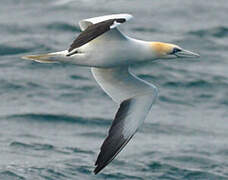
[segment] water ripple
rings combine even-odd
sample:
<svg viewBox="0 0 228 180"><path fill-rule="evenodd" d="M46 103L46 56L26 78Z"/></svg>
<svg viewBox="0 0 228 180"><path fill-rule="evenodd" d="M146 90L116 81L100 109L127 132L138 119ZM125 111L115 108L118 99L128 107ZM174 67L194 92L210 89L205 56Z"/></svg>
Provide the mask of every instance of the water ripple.
<svg viewBox="0 0 228 180"><path fill-rule="evenodd" d="M73 32L80 32L79 26L78 28L76 25L72 25L62 22L54 22L49 24L48 24L45 26L47 30L63 31L64 32L68 31Z"/></svg>
<svg viewBox="0 0 228 180"><path fill-rule="evenodd" d="M69 123L73 123L85 125L89 124L91 126L95 125L96 126L108 126L112 122L106 119L96 118L85 118L77 116L72 116L60 114L61 115L49 114L40 114L26 113L24 114L17 114L11 115L6 117L6 119L16 120L20 119L27 120L31 121L31 120L43 122L48 122L53 123L60 122Z"/></svg>
<svg viewBox="0 0 228 180"><path fill-rule="evenodd" d="M1 32L5 32L14 34L17 33L17 34L22 33L27 33L32 29L30 29L27 27L23 26L19 24L1 24Z"/></svg>
<svg viewBox="0 0 228 180"><path fill-rule="evenodd" d="M227 36L228 36L228 27L224 26L217 26L219 27L215 27L210 29L206 29L194 31L191 31L188 33L199 37L206 37L210 36L218 38L223 38Z"/></svg>
<svg viewBox="0 0 228 180"><path fill-rule="evenodd" d="M10 46L0 44L0 53L2 56L9 55L21 54L30 52L32 50L29 48L20 47Z"/></svg>
<svg viewBox="0 0 228 180"><path fill-rule="evenodd" d="M164 86L169 87L177 88L178 87L193 88L209 88L213 87L213 84L205 80L201 79L197 80L195 80L188 82L184 82L168 81L164 83Z"/></svg>
<svg viewBox="0 0 228 180"><path fill-rule="evenodd" d="M0 179L2 180L6 179L7 180L25 180L25 178L21 176L20 176L13 172L8 170L0 172Z"/></svg>
<svg viewBox="0 0 228 180"><path fill-rule="evenodd" d="M113 174L102 174L103 178L108 179L133 179L142 180L143 178L135 176L128 175L120 173L117 173Z"/></svg>
<svg viewBox="0 0 228 180"><path fill-rule="evenodd" d="M66 147L63 149L70 150L72 152L77 153L90 154L94 154L94 152L80 149L81 148L71 147Z"/></svg>
<svg viewBox="0 0 228 180"><path fill-rule="evenodd" d="M190 169L182 167L181 168L174 165L171 165L167 163L161 162L152 162L147 165L147 167L143 168L142 171L146 171L144 172L150 171L157 175L158 177L158 179L211 179L209 180L220 179L225 180L226 178L225 176L210 172L199 170L194 169Z"/></svg>
<svg viewBox="0 0 228 180"><path fill-rule="evenodd" d="M88 78L82 76L76 75L71 75L70 78L74 80L80 80L78 79L84 80L88 80Z"/></svg>
<svg viewBox="0 0 228 180"><path fill-rule="evenodd" d="M49 144L44 144L36 143L28 144L17 141L13 141L15 142L10 143L10 146L16 148L32 149L35 150L53 150L54 148L54 146Z"/></svg>

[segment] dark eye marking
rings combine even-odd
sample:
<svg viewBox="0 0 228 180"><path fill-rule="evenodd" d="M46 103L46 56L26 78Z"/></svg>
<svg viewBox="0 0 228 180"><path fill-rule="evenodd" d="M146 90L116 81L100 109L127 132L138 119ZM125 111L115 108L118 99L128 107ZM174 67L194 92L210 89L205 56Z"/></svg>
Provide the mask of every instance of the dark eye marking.
<svg viewBox="0 0 228 180"><path fill-rule="evenodd" d="M172 52L170 53L173 54L174 54L181 51L182 50L178 48L174 48Z"/></svg>

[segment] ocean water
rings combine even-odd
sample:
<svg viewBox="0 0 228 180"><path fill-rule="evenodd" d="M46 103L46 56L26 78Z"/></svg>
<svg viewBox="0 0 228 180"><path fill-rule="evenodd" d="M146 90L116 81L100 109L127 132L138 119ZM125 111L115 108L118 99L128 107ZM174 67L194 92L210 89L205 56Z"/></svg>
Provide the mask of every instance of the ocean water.
<svg viewBox="0 0 228 180"><path fill-rule="evenodd" d="M183 1L179 0L148 1L98 0L43 0L37 1L19 0L2 0L0 8L0 126L0 180L18 180L107 179L203 179L219 180L228 179L228 23L227 19L228 5L227 1L223 0L218 1L194 0ZM132 67L132 71L140 77L158 86L160 95L140 130L114 161L110 164L98 175L93 174L94 164L101 145L107 133L112 120L118 108L96 83L91 74L90 69L71 65L51 64L41 64L20 59L24 55L50 52L66 49L80 32L77 22L81 19L115 13L131 13L135 18L119 28L129 36L145 40L170 42L200 54L200 59L163 60Z"/></svg>

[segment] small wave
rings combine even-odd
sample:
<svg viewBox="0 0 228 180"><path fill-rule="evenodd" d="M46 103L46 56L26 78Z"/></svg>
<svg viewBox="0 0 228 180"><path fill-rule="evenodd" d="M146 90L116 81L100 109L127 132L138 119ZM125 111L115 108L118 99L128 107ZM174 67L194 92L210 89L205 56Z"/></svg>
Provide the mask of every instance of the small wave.
<svg viewBox="0 0 228 180"><path fill-rule="evenodd" d="M180 125L174 125L170 126L170 124L152 123L146 123L142 129L139 131L143 131L143 133L147 133L156 135L160 134L164 135L165 134L171 136L169 135L174 135L181 136L179 135L186 136L199 135L203 136L207 136L212 133L202 129L198 128L193 128L187 127Z"/></svg>
<svg viewBox="0 0 228 180"><path fill-rule="evenodd" d="M80 32L79 26L78 28L76 25L71 25L66 23L58 22L54 22L56 23L52 23L45 26L47 30L48 29L49 30L62 31L67 32L65 31L76 32Z"/></svg>
<svg viewBox="0 0 228 180"><path fill-rule="evenodd" d="M147 171L149 169L153 171L155 171L163 169L170 169L173 167L171 166L170 165L159 162L155 162L157 161L150 163L149 163L146 168L142 169L143 171Z"/></svg>
<svg viewBox="0 0 228 180"><path fill-rule="evenodd" d="M16 91L20 89L23 89L23 86L15 83L9 82L5 80L2 79L1 81L0 79L1 89L4 89L5 92L7 90L8 91L12 89L12 90L16 90Z"/></svg>
<svg viewBox="0 0 228 180"><path fill-rule="evenodd" d="M57 6L62 6L66 4L73 3L71 2L75 0L60 0L58 1L57 1L53 4Z"/></svg>
<svg viewBox="0 0 228 180"><path fill-rule="evenodd" d="M164 96L160 95L159 98L160 101L172 104L178 104L190 106L194 106L188 102L184 99L179 100L177 99L166 96Z"/></svg>
<svg viewBox="0 0 228 180"><path fill-rule="evenodd" d="M227 180L227 177L222 175L220 175L210 172L204 171L190 170L185 173L186 175L184 177L184 179L204 179L213 180L217 179L222 180Z"/></svg>
<svg viewBox="0 0 228 180"><path fill-rule="evenodd" d="M209 99L213 98L213 95L211 94L199 94L201 95L197 96L198 98L203 99Z"/></svg>
<svg viewBox="0 0 228 180"><path fill-rule="evenodd" d="M225 99L225 98L221 100L220 103L221 104L227 106L228 106L228 98Z"/></svg>
<svg viewBox="0 0 228 180"><path fill-rule="evenodd" d="M205 37L210 36L218 38L222 38L228 36L228 27L222 26L218 26L220 27L213 27L215 28L201 30L193 31L189 32L189 34L194 35L200 37Z"/></svg>
<svg viewBox="0 0 228 180"><path fill-rule="evenodd" d="M4 45L1 44L0 47L0 53L2 56L7 55L13 55L18 54L27 53L31 51L32 50L28 48L16 47Z"/></svg>
<svg viewBox="0 0 228 180"><path fill-rule="evenodd" d="M42 175L42 176L47 178L48 179L52 179L52 178L56 179L60 179L64 178L65 179L66 178L67 180L67 176L56 169L53 169L50 168L43 170L46 171L42 173L46 174L48 175Z"/></svg>
<svg viewBox="0 0 228 180"><path fill-rule="evenodd" d="M48 114L38 114L28 113L26 114L18 114L12 115L5 117L8 119L13 119L17 120L20 119L32 121L32 120L36 121L51 122L57 123L55 122L73 123L85 125L87 125L87 124L91 126L91 125L100 126L108 126L112 122L106 119L96 118L85 118L77 116L60 115Z"/></svg>
<svg viewBox="0 0 228 180"><path fill-rule="evenodd" d="M4 171L0 172L0 179L2 180L6 179L7 180L25 180L25 178L21 176L20 176L15 173L11 171L7 170L8 171Z"/></svg>
<svg viewBox="0 0 228 180"><path fill-rule="evenodd" d="M190 179L225 179L225 176L221 175L218 175L215 173L204 171L196 168L192 169L190 169L182 167L177 167L176 165L172 165L167 163L159 162L152 162L147 165L147 167L145 167L141 170L146 172L149 171L158 174L158 177L156 178L167 179ZM162 175L159 175L160 174Z"/></svg>
<svg viewBox="0 0 228 180"><path fill-rule="evenodd" d="M83 85L85 86L78 87L77 89L85 92L85 91L89 91L96 88L96 87L88 85Z"/></svg>
<svg viewBox="0 0 228 180"><path fill-rule="evenodd" d="M0 93L1 91L3 92L7 91L8 92L13 91L17 91L17 92L21 90L22 91L34 89L41 88L46 88L40 84L39 84L32 82L28 82L12 81L7 81L2 79L1 81L0 79L1 88Z"/></svg>
<svg viewBox="0 0 228 180"><path fill-rule="evenodd" d="M225 156L228 157L228 149L222 149L218 151L217 154L218 155L224 155L225 158Z"/></svg>
<svg viewBox="0 0 228 180"><path fill-rule="evenodd" d="M64 149L68 150L75 153L89 154L94 154L94 152L80 149L81 148L73 147L65 147Z"/></svg>
<svg viewBox="0 0 228 180"><path fill-rule="evenodd" d="M16 141L13 142L9 144L11 145L9 146L13 147L17 147L28 148L32 148L32 145L20 142Z"/></svg>
<svg viewBox="0 0 228 180"><path fill-rule="evenodd" d="M197 166L197 165L201 167L206 166L206 167L210 167L211 170L211 167L214 167L215 162L212 160L211 159L200 156L194 156L190 155L192 156L186 155L180 155L178 156L166 157L162 158L166 161L171 161L176 163L180 163L189 164L191 166L193 166L193 164L196 168Z"/></svg>
<svg viewBox="0 0 228 180"><path fill-rule="evenodd" d="M88 132L84 133L79 134L86 137L90 137L94 138L98 137L99 138L103 138L104 136L104 134L99 132Z"/></svg>
<svg viewBox="0 0 228 180"><path fill-rule="evenodd" d="M83 80L88 80L88 78L77 75L71 75L70 78L76 80L80 79Z"/></svg>
<svg viewBox="0 0 228 180"><path fill-rule="evenodd" d="M144 32L156 32L157 30L153 28L147 28L137 27L132 29L133 31Z"/></svg>
<svg viewBox="0 0 228 180"><path fill-rule="evenodd" d="M1 32L5 32L13 34L17 33L15 34L23 33L27 33L29 32L29 28L25 26L18 24L1 24Z"/></svg>
<svg viewBox="0 0 228 180"><path fill-rule="evenodd" d="M19 137L27 138L34 139L40 139L41 137L35 135L29 134L20 134Z"/></svg>
<svg viewBox="0 0 228 180"><path fill-rule="evenodd" d="M177 82L171 81L164 83L164 86L169 87L174 87L174 88L178 87L193 88L206 88L204 87L210 88L214 85L213 84L209 82L202 79L198 79L200 80L196 80L188 82Z"/></svg>
<svg viewBox="0 0 228 180"><path fill-rule="evenodd" d="M139 180L143 180L143 178L137 176L122 174L124 173L117 173L113 174L109 173L110 174L103 174L105 173L102 174L100 175L106 179L130 179L135 180L135 179Z"/></svg>
<svg viewBox="0 0 228 180"><path fill-rule="evenodd" d="M16 148L32 149L35 150L53 150L54 148L54 146L49 144L44 144L36 143L28 144L17 141L13 141L15 142L10 143L10 146Z"/></svg>
<svg viewBox="0 0 228 180"><path fill-rule="evenodd" d="M92 172L88 169L91 167L87 166L81 166L77 168L77 171L84 174L89 174Z"/></svg>

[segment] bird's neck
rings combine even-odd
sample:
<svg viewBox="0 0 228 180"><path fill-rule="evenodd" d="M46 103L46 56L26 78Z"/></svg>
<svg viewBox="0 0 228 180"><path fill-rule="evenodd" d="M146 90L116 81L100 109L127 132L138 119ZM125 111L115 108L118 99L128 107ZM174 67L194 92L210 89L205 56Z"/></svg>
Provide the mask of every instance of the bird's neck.
<svg viewBox="0 0 228 180"><path fill-rule="evenodd" d="M140 40L135 39L131 38L129 38L130 43L131 43L133 48L131 49L136 53L133 53L138 60L141 61L149 61L153 60L158 59L160 55L155 47L158 47L154 44L156 44L156 42L152 42Z"/></svg>

